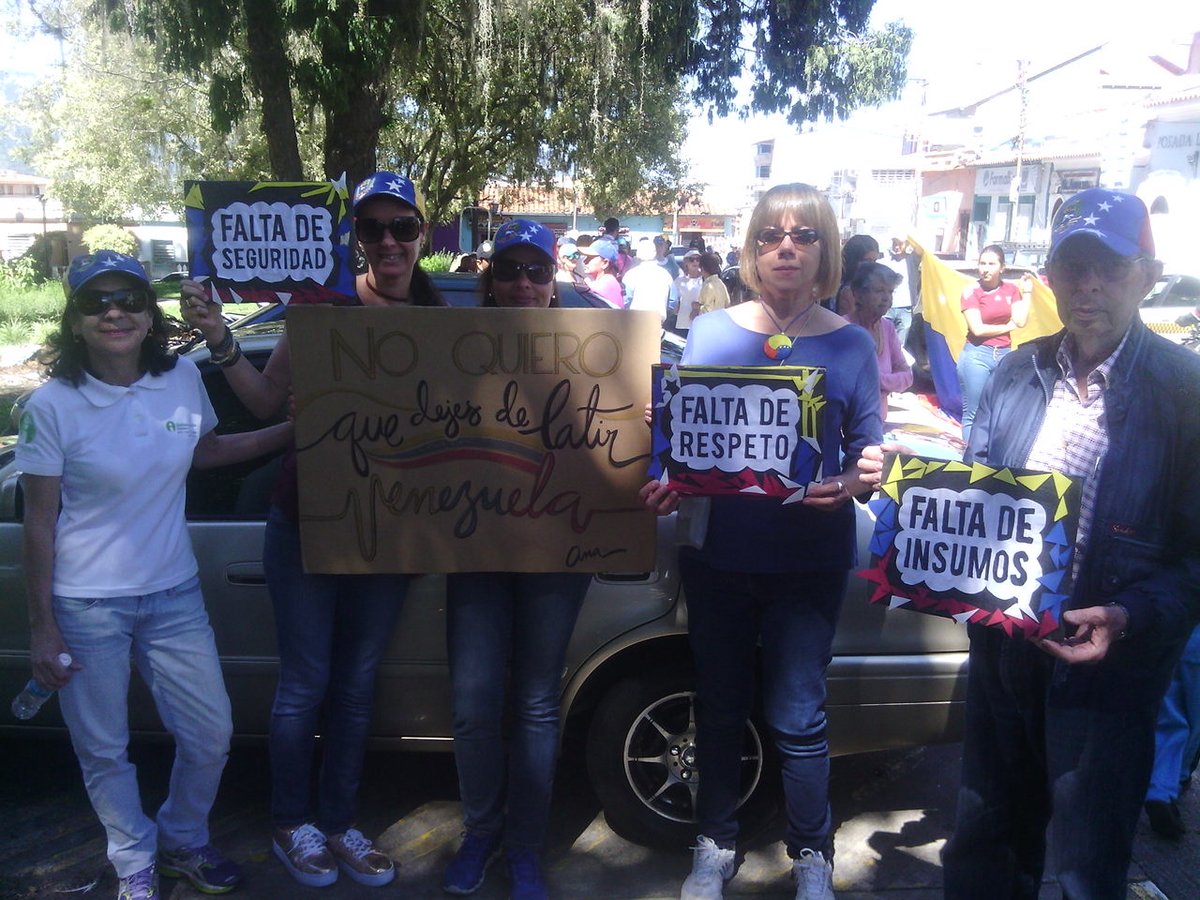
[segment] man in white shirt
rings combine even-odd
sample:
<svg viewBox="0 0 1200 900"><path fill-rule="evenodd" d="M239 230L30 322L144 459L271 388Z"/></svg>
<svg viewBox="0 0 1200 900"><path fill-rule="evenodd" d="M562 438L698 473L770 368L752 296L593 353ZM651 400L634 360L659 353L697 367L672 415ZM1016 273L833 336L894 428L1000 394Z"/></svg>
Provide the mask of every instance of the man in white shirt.
<svg viewBox="0 0 1200 900"><path fill-rule="evenodd" d="M679 297L679 304L676 322L676 332L685 333L689 330L692 319L698 311L699 296L703 280L703 275L700 264L701 251L693 249L683 256L681 264L683 272L675 282Z"/></svg>
<svg viewBox="0 0 1200 900"><path fill-rule="evenodd" d="M658 313L661 323L666 317L669 297L672 286L671 278L665 269L657 264L654 244L649 239L642 239L638 244L636 255L638 262L625 273L623 280L624 289L628 299L627 308L633 310L648 310Z"/></svg>

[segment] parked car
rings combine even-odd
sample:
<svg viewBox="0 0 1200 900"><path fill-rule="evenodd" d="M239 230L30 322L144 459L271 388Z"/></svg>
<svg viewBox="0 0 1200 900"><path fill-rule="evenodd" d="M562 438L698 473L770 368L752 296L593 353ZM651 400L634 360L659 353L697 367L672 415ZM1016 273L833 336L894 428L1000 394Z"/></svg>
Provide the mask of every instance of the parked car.
<svg viewBox="0 0 1200 900"><path fill-rule="evenodd" d="M570 645L562 685L564 728L587 739L564 743L575 755L563 764L586 765L610 827L628 839L650 845L683 846L694 839L695 793L702 773L696 768L691 659L686 636L687 614L677 566L673 515L658 522L657 564L651 572L597 574L589 590ZM867 603L868 581L851 577L829 671L827 708L832 753L844 754L960 739L966 656L965 630L949 621ZM266 512L279 458L190 473L186 515L231 700L236 734L249 738L265 739L277 676L275 635L261 556ZM445 641L445 587L442 575L426 575L414 581L381 669L371 733L375 744L401 749L451 749L452 723ZM29 676L28 629L21 558L22 499L13 450L0 452L0 696L13 697ZM757 718L747 722L743 777L743 828L748 835L774 817L781 794L769 743ZM203 344L189 351L202 373L223 430L238 431L261 426L236 399ZM283 330L279 315L264 321L244 321L235 326L245 355L261 368ZM139 734L164 732L145 686L135 678L130 706L131 729ZM51 703L29 723L0 718L0 732L62 729L57 704ZM859 558L865 561L873 521L866 507L858 507Z"/></svg>
<svg viewBox="0 0 1200 900"><path fill-rule="evenodd" d="M1190 336L1200 322L1200 278L1191 275L1173 274L1163 274L1140 304L1139 312L1142 319L1152 330L1178 343Z"/></svg>

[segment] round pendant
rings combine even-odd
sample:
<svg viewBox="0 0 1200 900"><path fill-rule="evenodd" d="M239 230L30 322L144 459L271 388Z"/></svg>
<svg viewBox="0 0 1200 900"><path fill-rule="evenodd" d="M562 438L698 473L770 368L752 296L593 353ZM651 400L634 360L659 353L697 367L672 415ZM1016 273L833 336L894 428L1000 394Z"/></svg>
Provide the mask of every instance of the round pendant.
<svg viewBox="0 0 1200 900"><path fill-rule="evenodd" d="M793 341L785 334L779 333L771 336L764 342L763 351L767 358L774 360L786 360L792 352L793 348Z"/></svg>

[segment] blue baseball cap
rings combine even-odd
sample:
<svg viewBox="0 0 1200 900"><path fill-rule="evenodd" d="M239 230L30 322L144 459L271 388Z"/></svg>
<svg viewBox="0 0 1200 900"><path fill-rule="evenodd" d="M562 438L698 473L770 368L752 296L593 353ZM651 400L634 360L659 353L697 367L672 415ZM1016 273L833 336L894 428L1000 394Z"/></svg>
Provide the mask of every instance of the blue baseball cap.
<svg viewBox="0 0 1200 900"><path fill-rule="evenodd" d="M1149 214L1143 201L1134 194L1101 188L1094 188L1077 193L1064 203L1055 216L1051 233L1051 245L1047 260L1047 265L1065 241L1076 235L1084 234L1093 236L1122 257L1144 256L1154 259L1155 251Z"/></svg>
<svg viewBox="0 0 1200 900"><path fill-rule="evenodd" d="M552 264L555 260L555 236L546 226L528 219L515 219L503 225L495 235L492 257L495 258L519 246L529 246L541 252Z"/></svg>
<svg viewBox="0 0 1200 900"><path fill-rule="evenodd" d="M609 262L613 263L617 262L619 255L618 245L610 239L601 238L594 241L586 247L580 248L580 252L586 256L600 256Z"/></svg>
<svg viewBox="0 0 1200 900"><path fill-rule="evenodd" d="M409 178L386 171L379 171L370 176L358 185L353 194L353 213L357 216L363 203L376 196L387 196L395 198L413 207L422 220L426 219L424 199L421 193Z"/></svg>
<svg viewBox="0 0 1200 900"><path fill-rule="evenodd" d="M102 275L112 273L124 274L136 280L140 286L151 288L149 279L141 262L130 256L110 250L100 250L96 252L77 256L72 260L64 277L64 293L68 299L92 280Z"/></svg>

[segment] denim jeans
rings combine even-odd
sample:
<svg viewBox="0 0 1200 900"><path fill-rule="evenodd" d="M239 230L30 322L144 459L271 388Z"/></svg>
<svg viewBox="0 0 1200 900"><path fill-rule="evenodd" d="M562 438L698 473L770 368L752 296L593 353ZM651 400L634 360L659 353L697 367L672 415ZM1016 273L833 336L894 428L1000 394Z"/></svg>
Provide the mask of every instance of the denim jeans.
<svg viewBox="0 0 1200 900"><path fill-rule="evenodd" d="M801 849L813 849L832 857L831 814L828 798L829 765L825 710L826 674L847 577L845 572L762 574L714 570L693 556L680 561L687 598L690 640L696 668L697 759L700 772L697 806L699 832L723 847L734 847L738 832L737 812L745 722L753 710L757 655L761 644L764 719L781 761L787 818L786 843L789 855L796 857Z"/></svg>
<svg viewBox="0 0 1200 900"><path fill-rule="evenodd" d="M276 827L289 827L312 821L310 783L318 730L323 734L316 823L325 834L342 832L355 823L358 790L372 711L376 673L392 635L411 575L310 575L303 571L298 527L277 509L272 509L267 522L263 556L265 572L274 610L280 658L280 676L271 715L269 742L272 788L272 818Z"/></svg>
<svg viewBox="0 0 1200 900"><path fill-rule="evenodd" d="M584 573L460 573L447 576L448 613L447 638L452 683L455 750L465 828L472 833L502 835L505 846L540 849L544 843L558 748L560 699L566 650L591 576ZM506 685L511 684L510 744L506 758L503 741Z"/></svg>
<svg viewBox="0 0 1200 900"><path fill-rule="evenodd" d="M1110 694L1096 689L1102 664L1074 666L1058 661L1031 643L986 626L969 626L971 639L962 776L955 830L942 855L947 900L1037 899L1045 865L1047 829L1056 854L1056 876L1066 898L1124 899L1133 840L1152 765L1156 696L1116 703Z"/></svg>
<svg viewBox="0 0 1200 900"><path fill-rule="evenodd" d="M1190 775L1200 751L1200 626L1193 630L1164 698L1158 717L1155 738L1155 759L1146 800L1170 801L1179 798L1181 782Z"/></svg>
<svg viewBox="0 0 1200 900"><path fill-rule="evenodd" d="M1005 355L1010 352L1010 347L1000 347L978 346L968 342L960 353L957 364L957 370L961 389L963 406L962 429L964 441L968 439L971 425L988 379Z"/></svg>
<svg viewBox="0 0 1200 900"><path fill-rule="evenodd" d="M81 769L90 800L107 833L107 855L121 878L142 870L155 861L157 850L204 845L209 839L207 820L227 757L232 728L230 706L197 576L175 587L145 595L91 599L53 597L56 622L75 661L82 666L60 692L61 707ZM128 761L128 694L131 656L150 690L162 722L175 739L176 749L167 796L153 823L142 810L135 767Z"/></svg>

